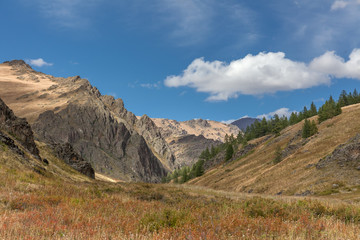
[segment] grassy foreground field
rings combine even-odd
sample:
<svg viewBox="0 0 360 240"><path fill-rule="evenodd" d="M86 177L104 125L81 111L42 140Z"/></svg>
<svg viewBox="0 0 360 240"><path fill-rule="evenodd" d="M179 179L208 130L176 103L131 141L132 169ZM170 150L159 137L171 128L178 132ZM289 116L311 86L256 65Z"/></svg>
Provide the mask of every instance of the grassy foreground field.
<svg viewBox="0 0 360 240"><path fill-rule="evenodd" d="M93 182L77 182L60 180L54 177L41 175L32 171L20 171L13 168L7 168L3 165L0 169L0 239L360 239L360 206L335 200L274 197L260 196L218 191L197 187L182 185L165 185Z"/></svg>

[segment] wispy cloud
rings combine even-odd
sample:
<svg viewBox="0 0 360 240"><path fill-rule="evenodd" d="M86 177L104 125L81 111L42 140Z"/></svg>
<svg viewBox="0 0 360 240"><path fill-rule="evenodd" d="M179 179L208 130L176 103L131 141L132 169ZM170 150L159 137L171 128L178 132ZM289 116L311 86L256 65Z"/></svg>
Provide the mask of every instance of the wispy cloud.
<svg viewBox="0 0 360 240"><path fill-rule="evenodd" d="M353 5L358 5L360 4L360 0L337 0L331 5L331 9L332 11L346 8L347 7Z"/></svg>
<svg viewBox="0 0 360 240"><path fill-rule="evenodd" d="M241 59L234 60L228 64L224 62L218 61L209 62L202 58L196 59L185 69L181 75L175 76L168 76L164 82L165 86L170 87L178 87L185 86L194 88L199 92L209 93L208 101L225 101L231 98L237 98L240 94L245 95L259 95L271 93L275 93L279 91L288 91L300 89L304 89L331 83L331 77L360 79L360 49L354 49L347 62L333 52L327 52L323 55L315 59L309 64L301 62L293 61L285 57L285 53L279 52L260 53L257 55L248 55Z"/></svg>
<svg viewBox="0 0 360 240"><path fill-rule="evenodd" d="M39 59L30 59L26 60L27 63L33 66L37 67L52 66L53 64L54 63L49 63L45 61L41 58L37 58Z"/></svg>
<svg viewBox="0 0 360 240"><path fill-rule="evenodd" d="M90 24L92 17L90 13L102 0L54 0L50 1L46 0L34 0L33 4L44 17L48 19L53 23L59 26L67 28L80 28L88 26Z"/></svg>
<svg viewBox="0 0 360 240"><path fill-rule="evenodd" d="M349 5L349 2L347 1L343 1L341 0L339 1L340 0L336 1L332 4L331 9L331 10L335 10L344 8Z"/></svg>
<svg viewBox="0 0 360 240"><path fill-rule="evenodd" d="M140 87L151 89L160 89L161 87L161 82L159 81L155 83L142 83L141 82Z"/></svg>

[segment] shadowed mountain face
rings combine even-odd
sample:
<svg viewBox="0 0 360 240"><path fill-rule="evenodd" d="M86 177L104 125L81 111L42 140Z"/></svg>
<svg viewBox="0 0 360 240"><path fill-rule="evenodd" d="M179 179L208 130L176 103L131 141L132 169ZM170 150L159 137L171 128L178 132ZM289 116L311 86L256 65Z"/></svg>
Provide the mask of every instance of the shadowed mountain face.
<svg viewBox="0 0 360 240"><path fill-rule="evenodd" d="M0 129L15 137L21 144L27 150L38 159L40 160L39 151L35 144L32 130L26 119L22 119L15 116L12 110L0 99ZM3 136L5 140L5 136L3 135Z"/></svg>
<svg viewBox="0 0 360 240"><path fill-rule="evenodd" d="M254 122L259 120L260 119L246 117L244 118L242 118L235 121L231 123L231 124L236 126L243 131L245 131L247 127L252 125Z"/></svg>
<svg viewBox="0 0 360 240"><path fill-rule="evenodd" d="M153 122L145 116L139 120L130 112L125 109L122 100L107 96L102 96L98 90L90 85L88 81L79 77L59 78L34 71L21 60L0 64L0 95L9 106L14 110L17 115L27 118L33 127L36 136L39 140L52 144L71 144L75 152L92 164L97 172L126 181L135 181L158 182L172 167L174 156Z"/></svg>

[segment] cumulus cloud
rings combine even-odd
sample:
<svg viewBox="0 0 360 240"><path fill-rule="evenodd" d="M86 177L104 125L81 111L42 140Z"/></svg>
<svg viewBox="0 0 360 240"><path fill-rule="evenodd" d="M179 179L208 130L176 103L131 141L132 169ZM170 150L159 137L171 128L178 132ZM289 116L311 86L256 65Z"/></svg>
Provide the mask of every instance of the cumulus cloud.
<svg viewBox="0 0 360 240"><path fill-rule="evenodd" d="M262 52L257 55L248 55L242 59L235 60L228 64L224 62L218 61L208 62L202 58L196 59L185 69L182 75L176 76L168 76L165 81L165 85L169 87L175 87L186 86L194 88L199 92L205 92L211 94L206 100L213 101L227 100L230 98L236 98L239 94L252 95L261 95L267 93L274 93L278 91L286 91L298 89L302 89L324 84L330 84L330 78L324 74L311 70L305 63L293 61L286 58L284 53L280 52L275 53L271 52L267 53Z"/></svg>
<svg viewBox="0 0 360 240"><path fill-rule="evenodd" d="M284 52L272 52L266 53L262 52L257 55L248 55L241 59L235 60L228 64L221 61L208 62L201 58L196 59L185 69L181 75L175 76L168 76L164 82L165 86L170 87L178 87L185 86L194 88L199 92L209 93L208 101L225 101L231 98L235 98L239 95L260 95L279 92L277 91L288 91L300 89L304 89L331 83L331 77L360 79L360 49L354 49L347 62L333 52L327 52L321 56L312 60L310 64L290 60L286 58Z"/></svg>
<svg viewBox="0 0 360 240"><path fill-rule="evenodd" d="M310 64L310 67L315 70L324 74L332 75L337 78L351 78L360 80L360 49L354 49L349 56L349 60L347 61L340 57L336 55L334 51L329 51L319 57L314 59Z"/></svg>
<svg viewBox="0 0 360 240"><path fill-rule="evenodd" d="M281 108L277 110L276 111L265 114L259 115L255 118L262 119L264 116L267 120L268 119L272 118L276 113L279 117L285 116L289 118L292 112L298 112L296 111L290 111L290 109L288 108Z"/></svg>
<svg viewBox="0 0 360 240"><path fill-rule="evenodd" d="M53 63L49 63L45 61L41 58L37 58L39 59L30 59L26 61L29 64L36 67L51 66L53 65Z"/></svg>

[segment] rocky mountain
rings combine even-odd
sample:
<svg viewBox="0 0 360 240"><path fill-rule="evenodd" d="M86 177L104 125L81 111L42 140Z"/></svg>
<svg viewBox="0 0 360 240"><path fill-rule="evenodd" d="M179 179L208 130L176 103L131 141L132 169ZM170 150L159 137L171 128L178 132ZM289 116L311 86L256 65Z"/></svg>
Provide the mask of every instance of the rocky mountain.
<svg viewBox="0 0 360 240"><path fill-rule="evenodd" d="M161 134L169 145L171 150L174 154L176 159L174 163L176 167L187 165L191 165L197 161L202 151L212 146L216 146L223 142L226 135L230 135L232 134L236 136L240 130L235 126L222 123L210 120L197 119L180 122L168 119L152 118L153 121L159 129Z"/></svg>
<svg viewBox="0 0 360 240"><path fill-rule="evenodd" d="M13 152L10 154L12 160L19 159L24 159L26 164L25 165L31 166L34 170L38 171L45 170L46 172L44 165L48 165L49 161L45 158L43 160L40 156L40 152L35 142L33 132L26 119L16 117L11 109L0 99L0 143L2 146L2 150L3 154L2 158L6 159L5 155L10 155L6 153L6 148ZM90 164L75 153L70 145L59 145L53 146L58 157L74 169L83 174L91 178L95 178L94 170ZM31 161L32 157L36 160ZM24 152L28 152L28 155Z"/></svg>
<svg viewBox="0 0 360 240"><path fill-rule="evenodd" d="M360 191L359 187L360 181L359 173L360 169L360 139L359 135L360 129L360 122L356 120L360 114L360 104L355 104L342 108L342 114L317 124L319 132L310 138L302 138L302 131L303 121L288 127L281 131L280 135L269 135L249 141L246 146L238 145L231 159L225 163L225 151L221 152L213 159L205 163L205 167L209 169L204 175L191 181L192 184L210 187L216 189L253 193L259 193L285 195L314 195L347 194L347 198L354 196ZM316 115L309 120L317 120ZM281 158L275 161L277 157Z"/></svg>
<svg viewBox="0 0 360 240"><path fill-rule="evenodd" d="M231 124L236 126L243 131L245 131L247 127L252 125L254 122L259 120L259 119L247 117L243 117L245 118L241 118L231 123Z"/></svg>
<svg viewBox="0 0 360 240"><path fill-rule="evenodd" d="M208 139L211 139L217 141L224 141L225 135L229 135L233 134L235 137L238 133L240 129L235 126L211 120L195 119L181 122L174 120L158 118L153 118L154 123L159 127L163 136L167 139L171 139L171 137L177 137L189 135L193 135L197 136L201 135Z"/></svg>
<svg viewBox="0 0 360 240"><path fill-rule="evenodd" d="M172 168L174 157L168 145L161 135L158 129L146 115L141 119L137 119L132 113L126 110L121 99L115 99L109 96L104 96L85 79L81 79L79 76L66 78L55 77L34 71L31 67L21 60L16 60L0 64L0 97L14 110L16 114L27 119L33 127L37 139L50 144L70 144L79 156L90 162L97 172L125 181L138 181L157 182Z"/></svg>
<svg viewBox="0 0 360 240"><path fill-rule="evenodd" d="M26 119L16 117L12 110L0 99L0 126L2 138L5 142L10 144L16 148L13 141L5 136L5 132L9 134L16 138L21 145L31 154L38 159L40 160L39 151L35 144L32 130Z"/></svg>

